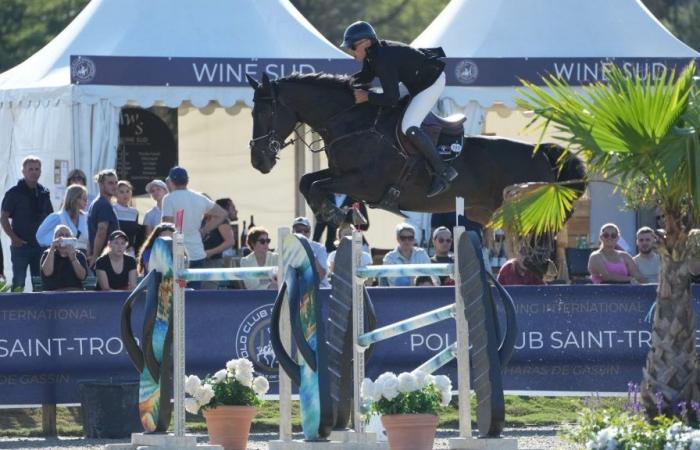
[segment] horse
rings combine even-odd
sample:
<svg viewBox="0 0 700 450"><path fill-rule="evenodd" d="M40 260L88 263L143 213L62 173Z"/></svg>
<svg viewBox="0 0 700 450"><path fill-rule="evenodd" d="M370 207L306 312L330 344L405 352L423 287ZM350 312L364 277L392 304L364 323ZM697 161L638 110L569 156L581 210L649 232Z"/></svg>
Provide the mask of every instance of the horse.
<svg viewBox="0 0 700 450"><path fill-rule="evenodd" d="M584 186L585 169L579 158L557 144L542 144L536 153L532 144L500 137L464 136L461 150L450 163L460 173L447 190L432 198L425 197L432 178L428 164L400 138L400 122L406 101L399 106L390 108L377 106L367 103L356 104L353 95L354 84L350 76L316 73L312 74L294 74L271 81L265 73L260 83L248 75L248 82L254 90L253 137L250 144L252 166L264 174L272 171L281 150L296 139L286 140L301 122L309 126L323 139L329 168L302 176L298 186L317 218L337 225L346 220L348 213L338 209L330 199L332 193L341 193L375 206L397 213L403 210L425 212L450 212L455 210L455 196L465 198L465 215L485 226L502 203L504 187L527 182L568 182L582 194ZM559 158L566 158L560 171L555 165ZM297 139L304 139L297 132Z"/></svg>

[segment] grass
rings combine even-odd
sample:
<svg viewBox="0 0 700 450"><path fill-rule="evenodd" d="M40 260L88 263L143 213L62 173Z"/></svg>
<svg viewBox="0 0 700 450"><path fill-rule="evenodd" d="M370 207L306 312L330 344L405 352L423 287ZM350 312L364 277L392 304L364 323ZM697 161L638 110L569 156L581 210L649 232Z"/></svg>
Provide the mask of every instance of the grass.
<svg viewBox="0 0 700 450"><path fill-rule="evenodd" d="M578 412L592 399L579 397L536 397L506 396L506 425L513 427L557 425L563 425L576 422ZM42 419L41 408L0 409L0 436L11 437L41 436ZM57 428L60 436L79 436L83 434L79 407L57 407ZM253 424L252 432L277 431L279 425L277 401L268 401L260 408ZM458 427L459 415L455 400L440 416L440 428L454 429ZM206 432L206 425L202 416L187 415L187 427L190 432ZM621 398L603 398L594 400L602 406L622 406L625 400ZM295 430L300 431L298 403L293 403L293 426ZM475 428L476 408L474 396L472 399L472 419Z"/></svg>

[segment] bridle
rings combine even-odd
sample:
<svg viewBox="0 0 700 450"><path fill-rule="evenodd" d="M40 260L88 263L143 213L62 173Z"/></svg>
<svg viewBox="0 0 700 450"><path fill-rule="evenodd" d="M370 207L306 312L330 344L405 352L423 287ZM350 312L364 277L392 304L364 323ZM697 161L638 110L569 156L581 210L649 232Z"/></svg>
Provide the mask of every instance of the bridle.
<svg viewBox="0 0 700 450"><path fill-rule="evenodd" d="M263 100L269 100L272 105L272 123L267 133L258 137L251 139L248 145L252 148L257 141L264 139L268 139L268 147L262 149L263 156L272 159L279 159L279 152L288 146L293 144L296 140L300 138L295 126L294 130L297 135L297 139L291 139L287 141L278 138L275 125L277 117L278 108L278 104L286 106L278 97L277 92L277 87L276 83L270 83L271 95L269 96L255 98L254 101Z"/></svg>

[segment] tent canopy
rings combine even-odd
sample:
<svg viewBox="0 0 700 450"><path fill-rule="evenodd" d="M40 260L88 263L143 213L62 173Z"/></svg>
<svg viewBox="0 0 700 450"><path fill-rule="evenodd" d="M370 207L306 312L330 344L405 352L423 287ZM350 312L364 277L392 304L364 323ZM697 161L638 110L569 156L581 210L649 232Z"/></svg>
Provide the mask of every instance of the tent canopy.
<svg viewBox="0 0 700 450"><path fill-rule="evenodd" d="M70 55L138 57L259 58L323 58L348 59L346 55L329 42L286 0L147 0L93 0L56 38L22 64L0 75L0 104L8 103L63 100L68 102L93 104L105 98L114 106L119 107L129 103L147 107L157 104L176 107L184 101L191 101L195 106L204 107L211 99L228 108L238 101L250 102L252 90L225 86L139 86L71 85Z"/></svg>
<svg viewBox="0 0 700 450"><path fill-rule="evenodd" d="M513 107L518 73L536 58L539 69L549 68L557 61L573 64L577 62L588 66L572 66L574 70L593 72L595 61L613 58L617 61L631 59L644 64L676 58L686 59L697 58L699 54L672 35L646 8L639 0L452 0L436 19L412 43L420 47L442 46L450 59L469 59L492 78L504 76L501 71L511 71L506 76L513 86L487 86L488 82L472 86L447 86L446 95L462 106L474 100L487 108L497 101ZM489 63L493 69L489 72Z"/></svg>

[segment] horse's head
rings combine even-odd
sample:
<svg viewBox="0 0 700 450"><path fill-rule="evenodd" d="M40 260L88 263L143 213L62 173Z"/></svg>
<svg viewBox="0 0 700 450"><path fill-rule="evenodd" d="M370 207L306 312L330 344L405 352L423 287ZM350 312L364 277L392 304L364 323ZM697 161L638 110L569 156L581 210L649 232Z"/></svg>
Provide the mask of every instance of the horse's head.
<svg viewBox="0 0 700 450"><path fill-rule="evenodd" d="M252 166L263 173L269 173L276 163L279 151L285 146L284 139L292 133L297 123L296 114L279 98L278 85L269 81L267 74L263 74L262 83L247 75L248 82L255 91L254 96L254 107L252 112L253 120L253 138L250 142Z"/></svg>

